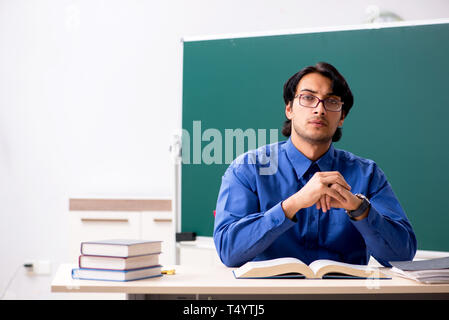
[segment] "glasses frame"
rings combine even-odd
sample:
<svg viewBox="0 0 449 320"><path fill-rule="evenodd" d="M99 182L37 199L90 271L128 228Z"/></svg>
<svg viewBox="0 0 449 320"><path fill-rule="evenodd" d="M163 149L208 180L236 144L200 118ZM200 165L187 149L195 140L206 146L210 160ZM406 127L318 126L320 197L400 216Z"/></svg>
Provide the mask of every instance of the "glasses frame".
<svg viewBox="0 0 449 320"><path fill-rule="evenodd" d="M339 110L330 110L326 107L325 102L326 99L330 99L329 98L321 99L314 95L309 93L305 93L307 94L297 94L294 99L299 98L298 101L298 102L302 107L311 108L317 108L321 101L326 111L333 112L340 112L344 103L345 102L338 101L340 102L340 106ZM315 106L305 106L300 102L300 98L305 95L312 96L317 99L318 99L318 101Z"/></svg>

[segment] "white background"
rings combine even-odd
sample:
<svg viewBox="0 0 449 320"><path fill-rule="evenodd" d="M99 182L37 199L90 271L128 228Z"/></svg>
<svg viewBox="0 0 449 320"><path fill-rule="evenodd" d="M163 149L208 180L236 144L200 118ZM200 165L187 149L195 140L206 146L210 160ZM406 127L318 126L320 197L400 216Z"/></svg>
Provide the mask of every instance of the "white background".
<svg viewBox="0 0 449 320"><path fill-rule="evenodd" d="M449 17L449 0L408 1L398 0L369 1L363 0L317 1L289 0L263 1L225 0L221 1L205 0L173 1L101 0L0 0L0 294L9 299L50 299L61 296L50 293L50 283L58 264L68 260L68 198L77 195L115 197L171 198L173 194L169 148L172 133L181 128L182 68L182 37L253 32L267 32L314 27L354 25L366 22L365 8L375 3L383 10L393 11L405 20L423 20ZM31 259L51 261L52 275L29 277L21 265Z"/></svg>

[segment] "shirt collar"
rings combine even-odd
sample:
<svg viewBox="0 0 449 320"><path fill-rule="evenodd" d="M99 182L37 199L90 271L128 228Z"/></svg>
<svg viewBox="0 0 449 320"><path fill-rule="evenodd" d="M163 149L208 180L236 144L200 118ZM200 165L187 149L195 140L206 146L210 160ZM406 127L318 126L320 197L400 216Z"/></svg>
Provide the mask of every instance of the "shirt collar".
<svg viewBox="0 0 449 320"><path fill-rule="evenodd" d="M309 159L301 152L295 147L291 140L290 136L286 143L286 152L287 156L291 163L297 175L298 179L302 177L304 174L314 162ZM335 149L331 143L330 147L325 154L316 161L315 162L318 166L321 171L331 171L333 162Z"/></svg>

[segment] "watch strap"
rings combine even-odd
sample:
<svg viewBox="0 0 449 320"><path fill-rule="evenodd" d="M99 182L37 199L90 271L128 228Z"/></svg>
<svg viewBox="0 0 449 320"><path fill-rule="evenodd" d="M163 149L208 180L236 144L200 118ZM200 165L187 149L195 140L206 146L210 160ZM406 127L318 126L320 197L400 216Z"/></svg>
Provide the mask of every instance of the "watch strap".
<svg viewBox="0 0 449 320"><path fill-rule="evenodd" d="M362 194L356 194L356 196L362 200L362 202L360 206L357 209L353 210L346 210L346 213L352 218L356 218L362 215L370 206L371 205L369 200Z"/></svg>

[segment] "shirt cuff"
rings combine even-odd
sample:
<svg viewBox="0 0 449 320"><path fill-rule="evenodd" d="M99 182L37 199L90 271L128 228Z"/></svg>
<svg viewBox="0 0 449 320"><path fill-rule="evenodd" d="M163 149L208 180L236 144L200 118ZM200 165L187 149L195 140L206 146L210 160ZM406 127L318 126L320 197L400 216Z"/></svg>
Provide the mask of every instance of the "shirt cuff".
<svg viewBox="0 0 449 320"><path fill-rule="evenodd" d="M356 221L351 219L351 221L353 224L361 234L365 237L374 237L378 234L377 230L380 222L381 216L379 212L371 205L368 213L367 217L361 220Z"/></svg>
<svg viewBox="0 0 449 320"><path fill-rule="evenodd" d="M273 224L276 228L280 228L283 232L284 231L295 225L296 219L296 215L294 218L295 220L290 220L285 214L282 208L282 201L281 201L265 213L265 215L270 217Z"/></svg>

